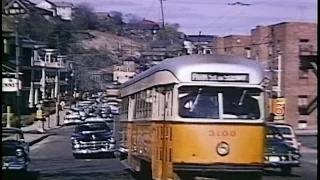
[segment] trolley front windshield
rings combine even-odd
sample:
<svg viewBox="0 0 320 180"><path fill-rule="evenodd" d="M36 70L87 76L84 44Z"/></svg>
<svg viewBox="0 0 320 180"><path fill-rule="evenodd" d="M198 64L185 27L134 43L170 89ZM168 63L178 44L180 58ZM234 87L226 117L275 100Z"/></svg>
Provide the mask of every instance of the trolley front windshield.
<svg viewBox="0 0 320 180"><path fill-rule="evenodd" d="M262 90L257 88L226 87L195 86L183 86L179 88L179 115L184 118L199 118L222 119L235 119L256 120L260 119L261 114L260 111L259 100L262 99ZM218 111L222 111L221 113Z"/></svg>

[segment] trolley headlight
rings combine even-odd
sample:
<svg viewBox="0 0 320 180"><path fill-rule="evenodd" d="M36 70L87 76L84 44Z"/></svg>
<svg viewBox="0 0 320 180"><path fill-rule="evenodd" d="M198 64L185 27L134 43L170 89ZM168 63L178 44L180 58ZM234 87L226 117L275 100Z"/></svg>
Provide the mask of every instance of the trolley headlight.
<svg viewBox="0 0 320 180"><path fill-rule="evenodd" d="M229 154L229 149L230 151L229 146L226 142L222 142L218 144L216 149L217 153L221 156L227 156L225 155Z"/></svg>

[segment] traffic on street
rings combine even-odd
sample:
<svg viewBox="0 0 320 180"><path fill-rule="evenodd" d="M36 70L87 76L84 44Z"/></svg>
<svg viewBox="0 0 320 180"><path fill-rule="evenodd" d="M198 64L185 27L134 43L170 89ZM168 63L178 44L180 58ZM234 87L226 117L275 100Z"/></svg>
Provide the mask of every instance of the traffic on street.
<svg viewBox="0 0 320 180"><path fill-rule="evenodd" d="M235 0L142 0L138 1L122 0L68 0L61 2L57 0L2 0L2 179L7 180L237 180L317 180L317 129L318 118L317 107L318 97L317 52L318 38L317 11L318 3L314 0L275 1Z"/></svg>
<svg viewBox="0 0 320 180"><path fill-rule="evenodd" d="M72 116L67 116L76 113L78 121L71 124L67 123L61 128L52 130L53 135L30 147L29 160L27 170L23 175L22 172L14 173L6 173L4 178L15 179L64 180L79 179L102 179L129 180L139 179L140 178L126 166L123 159L119 159L118 153L116 151L115 140L120 141L119 124L115 120L119 119L119 113L111 113L111 108L107 105L104 94L100 96L94 94L89 101L80 101L76 104L71 106L64 118L65 122ZM317 141L315 136L300 136L296 138L301 144L299 160L297 161L299 165L293 164L291 172L281 172L281 166L276 163L271 167L266 167L263 173L263 180L290 179L316 179L317 171L317 164L310 163L308 160L316 159L318 155L314 152L309 152L305 150L307 148L316 150L316 145ZM278 136L282 138L281 131L277 130L276 125L270 123L267 137L271 139ZM86 118L82 118L79 114L83 114ZM276 146L280 142L272 143ZM267 156L271 156L277 157L277 154ZM195 179L204 179L199 177L195 177ZM101 114L106 114L103 118Z"/></svg>

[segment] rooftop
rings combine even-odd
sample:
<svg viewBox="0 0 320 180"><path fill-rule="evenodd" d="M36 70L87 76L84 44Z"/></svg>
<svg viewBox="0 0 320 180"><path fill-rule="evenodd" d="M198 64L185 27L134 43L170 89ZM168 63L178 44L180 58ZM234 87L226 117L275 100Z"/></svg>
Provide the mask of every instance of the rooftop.
<svg viewBox="0 0 320 180"><path fill-rule="evenodd" d="M197 42L212 42L216 37L217 39L217 36L207 35L187 35L185 38L186 41Z"/></svg>

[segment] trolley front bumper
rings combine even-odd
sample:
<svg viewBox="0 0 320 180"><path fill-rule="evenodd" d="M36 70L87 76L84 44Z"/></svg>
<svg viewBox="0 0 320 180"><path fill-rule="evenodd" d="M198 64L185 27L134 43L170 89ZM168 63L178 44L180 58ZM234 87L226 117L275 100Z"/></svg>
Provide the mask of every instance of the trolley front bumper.
<svg viewBox="0 0 320 180"><path fill-rule="evenodd" d="M208 164L194 164L178 163L174 163L173 166L173 170L175 171L194 172L240 172L238 173L247 172L262 172L263 170L263 164L228 164L224 163Z"/></svg>

